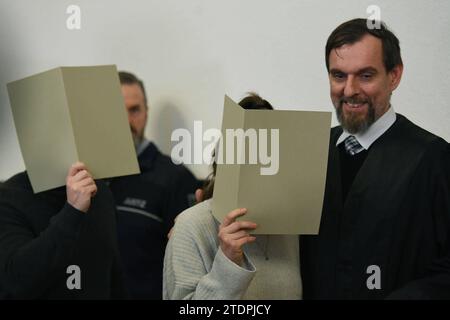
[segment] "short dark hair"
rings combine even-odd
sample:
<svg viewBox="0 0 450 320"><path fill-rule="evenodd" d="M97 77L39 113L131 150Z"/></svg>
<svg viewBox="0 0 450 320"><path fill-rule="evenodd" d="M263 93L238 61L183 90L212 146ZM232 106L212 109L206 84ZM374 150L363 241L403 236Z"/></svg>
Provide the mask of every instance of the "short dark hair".
<svg viewBox="0 0 450 320"><path fill-rule="evenodd" d="M265 110L273 110L273 108L271 104L266 100L262 98L257 94L253 92L249 92L247 96L242 99L239 103L240 106L245 109L254 110L260 109Z"/></svg>
<svg viewBox="0 0 450 320"><path fill-rule="evenodd" d="M120 83L122 85L129 85L138 84L140 87L143 93L144 97L144 101L147 107L147 99L143 81L133 74L129 72L123 71L118 71Z"/></svg>
<svg viewBox="0 0 450 320"><path fill-rule="evenodd" d="M383 62L387 72L391 71L396 65L403 65L400 49L399 39L389 30L384 22L380 21L380 28L368 28L368 22L371 23L371 21L366 19L358 18L343 23L332 32L327 41L325 51L325 58L327 70L329 73L329 56L332 50L340 47L346 44L353 44L361 39L368 34L380 39L382 43L383 57Z"/></svg>

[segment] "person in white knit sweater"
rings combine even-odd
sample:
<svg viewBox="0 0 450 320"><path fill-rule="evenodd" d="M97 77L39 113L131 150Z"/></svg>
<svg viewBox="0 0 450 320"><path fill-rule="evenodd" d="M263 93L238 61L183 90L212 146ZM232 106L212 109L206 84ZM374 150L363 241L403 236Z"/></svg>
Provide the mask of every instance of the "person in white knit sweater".
<svg viewBox="0 0 450 320"><path fill-rule="evenodd" d="M197 197L206 200L186 210L178 216L167 246L164 261L163 284L163 299L212 299L224 300L241 299L302 299L302 287L300 273L298 236L292 235L259 235L255 237L250 234L257 226L254 222L242 220L236 221L238 217L245 215L246 209L241 207L232 211L221 222L217 221L212 214L211 206L215 169L209 183L202 192L197 192ZM269 103L253 93L239 102L244 109L273 109Z"/></svg>

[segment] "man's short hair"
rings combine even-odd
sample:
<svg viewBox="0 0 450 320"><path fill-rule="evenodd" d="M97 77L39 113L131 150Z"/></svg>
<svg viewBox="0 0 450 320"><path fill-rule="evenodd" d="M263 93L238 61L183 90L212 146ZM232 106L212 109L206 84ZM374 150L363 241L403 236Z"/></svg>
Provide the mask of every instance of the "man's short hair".
<svg viewBox="0 0 450 320"><path fill-rule="evenodd" d="M143 92L145 105L147 106L147 99L143 81L133 74L129 72L123 71L119 71L118 74L119 74L120 84L123 85L129 85L138 84Z"/></svg>
<svg viewBox="0 0 450 320"><path fill-rule="evenodd" d="M347 44L353 44L361 39L368 34L380 39L382 43L383 56L383 60L386 71L389 72L397 65L403 65L400 49L399 39L389 30L384 22L380 21L380 28L368 28L368 19L357 18L343 23L334 30L328 38L325 50L325 57L327 70L329 73L329 56L332 50Z"/></svg>

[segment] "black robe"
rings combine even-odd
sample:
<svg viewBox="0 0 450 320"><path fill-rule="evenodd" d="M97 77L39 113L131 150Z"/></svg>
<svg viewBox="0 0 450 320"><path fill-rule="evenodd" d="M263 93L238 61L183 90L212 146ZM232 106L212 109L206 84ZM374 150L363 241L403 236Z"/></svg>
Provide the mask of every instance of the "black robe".
<svg viewBox="0 0 450 320"><path fill-rule="evenodd" d="M344 203L342 193L340 155L336 142L343 130L338 126L331 131L326 187L319 236L300 236L300 258L304 299L366 299L399 298L405 299L450 298L450 146L446 141L420 128L398 113L397 120L369 149L367 157L351 185ZM369 266L378 266L380 271L380 289L368 286L366 281L372 282L374 273Z"/></svg>

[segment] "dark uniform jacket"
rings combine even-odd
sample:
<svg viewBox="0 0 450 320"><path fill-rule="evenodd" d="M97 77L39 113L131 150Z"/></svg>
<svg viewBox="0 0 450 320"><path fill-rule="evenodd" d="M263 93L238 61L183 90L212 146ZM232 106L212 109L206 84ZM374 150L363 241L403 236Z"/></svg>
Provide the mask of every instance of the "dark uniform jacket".
<svg viewBox="0 0 450 320"><path fill-rule="evenodd" d="M152 142L138 156L141 174L115 178L111 180L110 187L115 199L118 216L118 233L119 245L126 276L126 283L132 297L136 299L162 299L162 283L163 261L167 239L167 235L174 222L175 217L184 210L194 203L194 195L196 188L200 187L200 183L185 166L173 164L169 157L162 154Z"/></svg>

